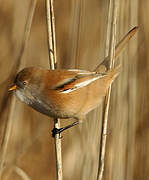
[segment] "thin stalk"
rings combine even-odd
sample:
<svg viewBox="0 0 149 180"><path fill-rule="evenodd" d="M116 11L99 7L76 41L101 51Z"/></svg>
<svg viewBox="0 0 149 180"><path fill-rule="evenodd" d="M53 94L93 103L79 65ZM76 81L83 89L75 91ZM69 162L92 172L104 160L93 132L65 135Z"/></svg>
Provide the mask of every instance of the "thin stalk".
<svg viewBox="0 0 149 180"><path fill-rule="evenodd" d="M56 46L55 29L55 24L54 11L53 0L46 0L46 15L47 23L48 41L49 59L50 68L53 69L57 68L56 67L57 60L56 59ZM56 164L56 170L57 180L61 180L63 179L62 168L62 158L61 143L61 139L59 138L59 134L56 134L55 137L55 146ZM58 119L54 119L54 128L60 129L60 120Z"/></svg>
<svg viewBox="0 0 149 180"><path fill-rule="evenodd" d="M0 168L0 179L1 179L3 171L6 158L8 146L9 141L12 130L13 122L13 118L15 110L16 100L17 99L13 96L10 103L10 107L8 119L6 126L6 130L5 130L3 146L2 145L1 151ZM29 12L27 17L26 22L24 34L20 51L16 60L17 65L17 69L19 69L21 64L22 56L23 58L24 53L28 40L32 23L32 21L36 5L36 0L32 0L29 7Z"/></svg>
<svg viewBox="0 0 149 180"><path fill-rule="evenodd" d="M53 0L46 0L46 12L47 28L48 44L49 55L49 59L50 69L53 69L53 71L56 67L57 60L56 57L56 46L55 31L55 20L54 15Z"/></svg>
<svg viewBox="0 0 149 180"><path fill-rule="evenodd" d="M103 175L105 163L105 154L106 150L107 134L108 120L108 116L110 101L111 89L111 85L107 93L105 100L103 116L103 126L102 131L101 144L100 165L97 180L101 180L103 179ZM110 65L109 63L110 68L112 68L114 64L115 53L116 37L116 27L118 6L118 0L114 0L113 2L113 6L109 7L113 9L112 23L111 32L111 38L109 51L110 63L109 61Z"/></svg>

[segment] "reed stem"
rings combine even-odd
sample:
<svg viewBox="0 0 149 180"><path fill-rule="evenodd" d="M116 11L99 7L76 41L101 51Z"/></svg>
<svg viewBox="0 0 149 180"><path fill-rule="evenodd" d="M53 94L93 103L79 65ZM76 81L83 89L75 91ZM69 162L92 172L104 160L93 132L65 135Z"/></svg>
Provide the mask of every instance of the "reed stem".
<svg viewBox="0 0 149 180"><path fill-rule="evenodd" d="M50 68L54 70L56 67L57 60L56 57L56 44L55 27L55 22L54 11L53 0L46 0L46 15L47 23L48 41L49 59ZM55 147L56 165L56 170L57 180L61 180L63 179L62 168L62 157L61 144L61 140L58 133L57 135L56 133L55 138ZM60 119L54 119L54 128L60 129Z"/></svg>
<svg viewBox="0 0 149 180"><path fill-rule="evenodd" d="M102 130L101 145L99 163L100 163L99 166L97 178L97 180L101 180L103 179L103 175L105 163L105 154L106 150L107 134L108 120L108 116L110 103L111 89L111 85L110 87L105 98L104 108L103 117L103 125ZM119 4L119 0L110 1L110 5L109 10L110 12L112 8L112 18L111 33L110 35L111 39L109 45L110 43L110 47L106 47L109 49L109 56L110 58L109 67L112 68L114 64L115 53L116 39L116 30L117 14ZM111 17L109 16L108 24L111 24ZM109 37L107 33L107 40L108 38ZM110 27L110 25L107 26Z"/></svg>
<svg viewBox="0 0 149 180"><path fill-rule="evenodd" d="M1 153L0 164L0 179L2 178L2 174L4 169L4 166L6 158L8 146L10 138L12 131L12 127L14 123L13 118L15 110L16 102L16 98L13 96L11 99L9 113L4 136L3 145L2 144L0 155ZM30 31L32 23L34 13L36 5L36 0L34 0L30 2L29 8L26 21L25 27L24 34L22 42L18 56L16 59L16 67L18 71L19 69L22 61L21 61L23 57L28 41L30 33Z"/></svg>

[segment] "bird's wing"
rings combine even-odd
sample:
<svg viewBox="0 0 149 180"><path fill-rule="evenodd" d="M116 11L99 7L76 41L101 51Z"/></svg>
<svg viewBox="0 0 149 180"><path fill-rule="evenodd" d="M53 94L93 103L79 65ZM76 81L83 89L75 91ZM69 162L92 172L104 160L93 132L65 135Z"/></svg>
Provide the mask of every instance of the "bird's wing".
<svg viewBox="0 0 149 180"><path fill-rule="evenodd" d="M86 86L96 80L105 76L106 76L105 72L104 74L93 72L82 70L72 69L70 70L59 70L55 71L54 75L57 80L56 84L51 84L50 89L53 89L62 93L68 93L83 87Z"/></svg>

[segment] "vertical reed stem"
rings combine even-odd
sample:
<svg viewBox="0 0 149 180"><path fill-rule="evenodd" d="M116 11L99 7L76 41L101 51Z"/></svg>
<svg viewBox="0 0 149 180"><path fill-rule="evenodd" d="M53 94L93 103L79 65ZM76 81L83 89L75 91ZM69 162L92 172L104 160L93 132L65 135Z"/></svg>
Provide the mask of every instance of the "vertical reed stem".
<svg viewBox="0 0 149 180"><path fill-rule="evenodd" d="M3 145L1 149L0 169L0 179L1 179L4 167L4 165L6 158L7 153L8 145L12 130L13 122L13 118L14 112L17 112L13 109L15 109L16 102L16 98L13 96L10 103L11 104L10 107L9 111L8 120L6 126L6 130L4 136L4 141ZM20 49L20 51L16 60L17 68L18 69L19 69L21 65L21 61L25 51L27 44L30 33L30 31L32 23L34 13L36 5L36 0L34 0L30 2L29 9L27 16L25 27L24 35L23 38L22 43Z"/></svg>
<svg viewBox="0 0 149 180"><path fill-rule="evenodd" d="M53 0L46 0L46 13L47 23L48 41L49 58L50 68L55 70L57 61L56 58L56 46L55 29L55 22L54 13ZM62 170L62 160L61 143L61 139L60 139L58 134L56 134L55 139L55 148L56 162L56 166L57 180L61 180L63 179ZM60 120L58 119L54 119L54 127L58 129L60 128Z"/></svg>
<svg viewBox="0 0 149 180"><path fill-rule="evenodd" d="M100 166L98 174L97 180L101 180L103 179L104 165L106 148L107 134L108 120L108 116L110 101L111 89L111 85L107 93L105 100L103 116L103 125L102 132L101 145L100 162ZM109 52L110 61L109 64L110 68L112 68L114 64L115 52L116 38L116 26L117 18L118 4L118 0L113 0L113 6L110 6L109 11L111 11L111 7L113 9L112 12L112 19L111 36ZM108 24L111 23L110 19L110 15L109 17ZM111 4L111 0L110 0L110 4Z"/></svg>

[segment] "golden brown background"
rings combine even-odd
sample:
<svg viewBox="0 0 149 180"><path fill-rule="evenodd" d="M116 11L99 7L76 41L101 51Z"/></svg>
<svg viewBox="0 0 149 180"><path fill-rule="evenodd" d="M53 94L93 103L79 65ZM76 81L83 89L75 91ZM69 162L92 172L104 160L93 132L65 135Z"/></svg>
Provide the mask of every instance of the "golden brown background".
<svg viewBox="0 0 149 180"><path fill-rule="evenodd" d="M47 117L37 112L20 102L7 91L10 86L17 71L17 65L20 63L21 68L28 66L40 66L49 68L48 57L45 6L45 1L38 0L36 7L28 43L23 56L19 62L18 58L22 45L27 17L32 0L21 1L19 0L0 0L0 172L1 180L53 180L56 178L55 165L54 142L51 136L51 131L53 127L53 122ZM149 0L120 0L117 27L117 42L133 27L139 25L139 31L131 41L125 51L119 59L122 65L122 72L120 76L113 85L109 116L109 120L104 180L145 180L149 179L149 160L148 156L149 150L149 93L148 89L149 83L149 70L148 59L149 53L148 49L149 43ZM105 48L109 0L55 0L56 37L57 43L58 68L77 68L93 70L96 66L105 56ZM86 121L82 124L69 130L63 134L62 143L63 164L64 180L96 180L98 164L101 128L101 107L88 114ZM68 122L63 121L62 126ZM14 103L10 103L12 98Z"/></svg>

